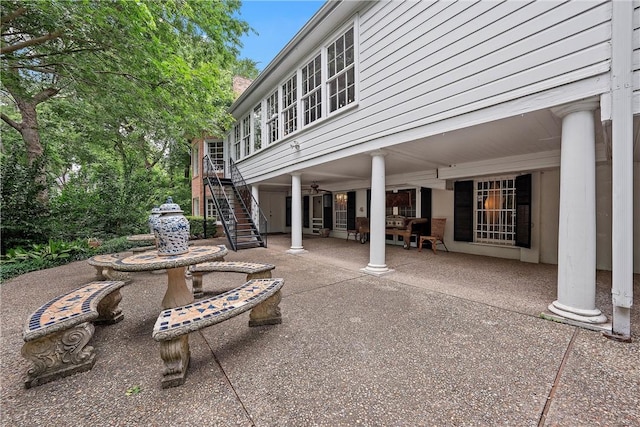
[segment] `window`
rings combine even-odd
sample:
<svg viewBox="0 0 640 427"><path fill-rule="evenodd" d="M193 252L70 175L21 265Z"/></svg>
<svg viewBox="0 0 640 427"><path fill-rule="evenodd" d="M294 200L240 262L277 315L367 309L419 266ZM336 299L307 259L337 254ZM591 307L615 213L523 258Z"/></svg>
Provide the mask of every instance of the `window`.
<svg viewBox="0 0 640 427"><path fill-rule="evenodd" d="M240 127L237 123L234 127L234 158L237 160L241 158L241 131Z"/></svg>
<svg viewBox="0 0 640 427"><path fill-rule="evenodd" d="M206 211L207 217L208 218L213 218L217 220L217 213L213 199L211 197L207 197L207 202L206 206L207 212Z"/></svg>
<svg viewBox="0 0 640 427"><path fill-rule="evenodd" d="M278 140L279 138L278 105L278 91L276 90L272 95L267 98L266 105L267 123L268 135L268 139L267 143L270 144Z"/></svg>
<svg viewBox="0 0 640 427"><path fill-rule="evenodd" d="M385 215L399 215L407 217L416 217L416 189L407 189L405 190L386 191L386 195L385 206L386 206Z"/></svg>
<svg viewBox="0 0 640 427"><path fill-rule="evenodd" d="M307 125L322 117L322 106L321 75L321 55L317 55L315 58L302 68L302 93L303 117L303 124Z"/></svg>
<svg viewBox="0 0 640 427"><path fill-rule="evenodd" d="M223 142L218 140L219 141L205 140L209 158L214 165L215 171L222 171L224 168L224 161Z"/></svg>
<svg viewBox="0 0 640 427"><path fill-rule="evenodd" d="M262 147L262 107L260 103L253 109L253 146L254 152L260 150Z"/></svg>
<svg viewBox="0 0 640 427"><path fill-rule="evenodd" d="M336 193L335 196L334 207L335 217L335 221L334 228L337 230L347 230L347 193Z"/></svg>
<svg viewBox="0 0 640 427"><path fill-rule="evenodd" d="M232 153L237 153L236 159L248 156L318 121L327 117L343 108L356 103L356 90L357 64L356 57L357 19L349 27L317 52L291 74L282 82L265 98L251 110L247 111L250 127L245 129L244 118L238 122L241 126L239 130L234 130L228 134L235 144L241 144L230 148Z"/></svg>
<svg viewBox="0 0 640 427"><path fill-rule="evenodd" d="M243 150L243 155L247 157L250 153L251 143L251 120L250 116L246 116L242 121L242 139L243 143L242 143L244 151Z"/></svg>
<svg viewBox="0 0 640 427"><path fill-rule="evenodd" d="M192 203L192 211L194 216L199 216L200 214L199 198L193 198Z"/></svg>
<svg viewBox="0 0 640 427"><path fill-rule="evenodd" d="M296 75L294 75L282 85L282 109L283 135L285 136L297 130L297 80Z"/></svg>
<svg viewBox="0 0 640 427"><path fill-rule="evenodd" d="M199 150L199 146L197 142L192 148L192 158L191 156L192 171L193 177L195 177L199 175L199 167L200 161Z"/></svg>
<svg viewBox="0 0 640 427"><path fill-rule="evenodd" d="M327 83L329 103L329 112L333 112L355 101L355 68L354 29L352 27L327 47L327 68L328 78Z"/></svg>
<svg viewBox="0 0 640 427"><path fill-rule="evenodd" d="M515 198L516 194L515 177L506 177L475 181L475 220L474 225L475 241L479 243L485 243L515 246L516 224L516 209Z"/></svg>

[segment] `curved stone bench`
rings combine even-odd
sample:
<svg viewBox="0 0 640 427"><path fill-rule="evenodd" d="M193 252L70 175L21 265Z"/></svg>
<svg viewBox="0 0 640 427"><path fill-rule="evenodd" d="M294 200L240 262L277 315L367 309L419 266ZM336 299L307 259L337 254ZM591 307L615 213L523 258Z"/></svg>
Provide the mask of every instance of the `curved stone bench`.
<svg viewBox="0 0 640 427"><path fill-rule="evenodd" d="M246 262L218 261L207 262L191 266L190 270L192 277L192 285L194 297L197 298L203 296L203 289L202 278L204 274L214 272L234 272L247 274L246 279L248 281L253 279L268 278L272 278L271 270L275 269L275 265L269 264Z"/></svg>
<svg viewBox="0 0 640 427"><path fill-rule="evenodd" d="M87 262L96 268L96 280L112 280L123 281L128 284L131 281L129 273L114 271L113 266L114 262L119 260L122 258L117 254L105 254L101 255L96 255L88 259Z"/></svg>
<svg viewBox="0 0 640 427"><path fill-rule="evenodd" d="M119 322L124 317L118 305L121 300L120 288L126 284L121 281L95 281L87 284L64 295L57 297L43 305L29 316L23 331L24 344L20 353L34 364L27 372L25 387L30 388L69 375L90 370L96 361L93 347L87 345L94 333L94 324L111 324Z"/></svg>
<svg viewBox="0 0 640 427"><path fill-rule="evenodd" d="M281 313L278 306L281 299L280 289L284 284L284 279L279 278L274 279L257 279L251 280L239 287L219 295L184 306L165 310L161 312L154 326L153 339L160 342L160 354L164 364L164 370L162 384L163 388L178 386L184 383L190 358L188 334L221 322L251 309L249 327L281 324Z"/></svg>

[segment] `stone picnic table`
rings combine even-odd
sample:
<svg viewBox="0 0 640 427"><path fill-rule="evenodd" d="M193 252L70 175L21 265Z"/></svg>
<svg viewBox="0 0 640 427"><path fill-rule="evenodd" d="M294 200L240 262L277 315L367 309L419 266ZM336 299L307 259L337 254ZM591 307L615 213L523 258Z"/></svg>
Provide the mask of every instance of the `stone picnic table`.
<svg viewBox="0 0 640 427"><path fill-rule="evenodd" d="M187 266L210 261L222 260L227 255L228 251L224 245L216 246L203 246L191 247L187 253L176 255L159 255L155 250L136 254L123 258L114 260L111 265L112 270L128 272L138 272L160 270L167 269L167 289L162 302L163 309L174 308L194 302L193 293L188 289L185 278L185 270Z"/></svg>

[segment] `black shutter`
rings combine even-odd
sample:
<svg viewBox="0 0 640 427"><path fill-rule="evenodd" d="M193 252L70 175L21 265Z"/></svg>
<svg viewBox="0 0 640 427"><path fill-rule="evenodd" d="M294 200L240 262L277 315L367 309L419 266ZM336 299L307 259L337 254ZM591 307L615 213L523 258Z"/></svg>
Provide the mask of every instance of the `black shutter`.
<svg viewBox="0 0 640 427"><path fill-rule="evenodd" d="M333 229L333 197L331 193L323 194L323 228Z"/></svg>
<svg viewBox="0 0 640 427"><path fill-rule="evenodd" d="M352 191L347 193L347 230L356 230L356 191Z"/></svg>
<svg viewBox="0 0 640 427"><path fill-rule="evenodd" d="M367 189L366 203L367 205L366 209L367 217L370 218L371 208L371 189Z"/></svg>
<svg viewBox="0 0 640 427"><path fill-rule="evenodd" d="M309 228L310 226L309 213L310 215L310 200L309 196L304 196L303 199L303 227L305 228Z"/></svg>
<svg viewBox="0 0 640 427"><path fill-rule="evenodd" d="M420 191L421 197L421 218L428 218L430 222L423 224L423 235L430 235L431 231L431 227L432 207L432 189L428 188L422 187Z"/></svg>
<svg viewBox="0 0 640 427"><path fill-rule="evenodd" d="M470 181L456 181L454 187L454 240L472 242L474 239L473 220L474 204L474 183L471 179Z"/></svg>
<svg viewBox="0 0 640 427"><path fill-rule="evenodd" d="M291 227L292 219L292 214L291 216L292 210L292 199L291 195L286 197L285 214L285 226L287 227Z"/></svg>
<svg viewBox="0 0 640 427"><path fill-rule="evenodd" d="M517 176L515 180L516 194L516 222L515 245L520 247L531 248L531 174Z"/></svg>

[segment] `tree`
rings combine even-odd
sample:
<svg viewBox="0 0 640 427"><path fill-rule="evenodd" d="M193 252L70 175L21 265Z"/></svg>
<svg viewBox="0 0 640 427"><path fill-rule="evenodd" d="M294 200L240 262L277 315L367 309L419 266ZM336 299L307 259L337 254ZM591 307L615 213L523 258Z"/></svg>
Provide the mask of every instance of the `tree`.
<svg viewBox="0 0 640 427"><path fill-rule="evenodd" d="M91 125L86 127L87 137L98 135L101 143L111 145L122 157L134 149L146 154L145 167L152 167L172 144L182 144L186 139L204 134L220 133L229 121L225 110L233 98L230 85L231 73L227 69L235 59L240 36L249 30L247 24L233 17L240 4L238 0L166 0L162 1L98 0L77 1L59 0L3 0L0 49L3 94L12 101L16 109L16 115L1 112L1 119L22 136L29 166L40 159L44 152L38 115L41 105L58 98L67 99L69 105L80 106L76 119L91 120ZM45 182L43 169L39 181Z"/></svg>

